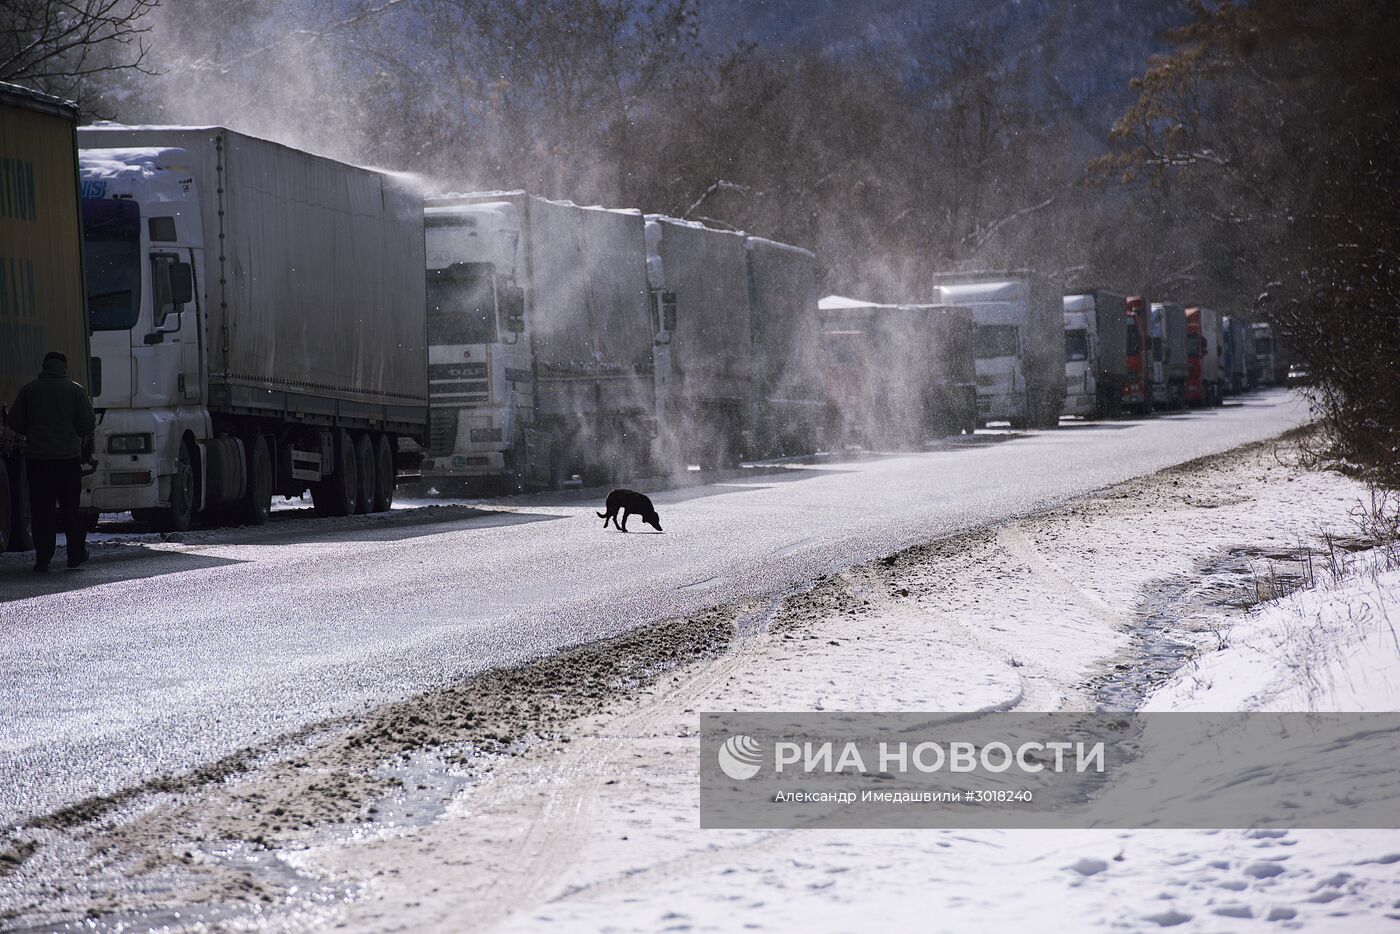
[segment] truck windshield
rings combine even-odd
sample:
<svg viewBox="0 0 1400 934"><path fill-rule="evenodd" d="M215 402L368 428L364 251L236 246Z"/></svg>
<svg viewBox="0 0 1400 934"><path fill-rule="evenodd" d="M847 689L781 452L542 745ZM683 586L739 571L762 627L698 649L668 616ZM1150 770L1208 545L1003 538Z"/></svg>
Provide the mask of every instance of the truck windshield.
<svg viewBox="0 0 1400 934"><path fill-rule="evenodd" d="M979 359L1016 356L1018 352L1017 328L1012 325L985 325L976 327L975 336L975 356Z"/></svg>
<svg viewBox="0 0 1400 934"><path fill-rule="evenodd" d="M490 267L477 264L456 264L447 268L427 271L427 310L429 343L435 345L481 344L495 342L497 338L496 304L494 278L489 271Z"/></svg>
<svg viewBox="0 0 1400 934"><path fill-rule="evenodd" d="M84 250L84 274L91 326L94 331L128 330L136 324L140 312L141 278L139 207L135 201L107 199L84 199L82 203Z"/></svg>
<svg viewBox="0 0 1400 934"><path fill-rule="evenodd" d="M1126 353L1130 356L1135 356L1141 353L1141 337L1137 328L1136 320L1130 317L1126 319Z"/></svg>
<svg viewBox="0 0 1400 934"><path fill-rule="evenodd" d="M1066 361L1071 362L1086 361L1088 357L1088 344L1087 331L1080 329L1065 331L1065 347Z"/></svg>

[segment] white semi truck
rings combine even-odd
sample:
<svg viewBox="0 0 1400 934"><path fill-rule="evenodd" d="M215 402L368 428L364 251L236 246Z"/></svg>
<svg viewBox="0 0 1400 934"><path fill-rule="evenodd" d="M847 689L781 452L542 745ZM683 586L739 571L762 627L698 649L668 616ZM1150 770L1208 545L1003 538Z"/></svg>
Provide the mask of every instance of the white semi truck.
<svg viewBox="0 0 1400 934"><path fill-rule="evenodd" d="M666 343L675 327L675 308L648 285L644 220L640 212L585 207L509 190L429 199L426 208L429 381L432 405L428 455L421 466L424 482L448 493L484 488L558 485L575 476L588 483L646 470L656 454L657 428L653 345Z"/></svg>
<svg viewBox="0 0 1400 934"><path fill-rule="evenodd" d="M934 299L939 304L969 307L973 312L979 425L994 421L1007 421L1014 427L1055 428L1065 399L1065 348L1063 296L1046 277L1031 271L939 275L935 280Z"/></svg>
<svg viewBox="0 0 1400 934"><path fill-rule="evenodd" d="M1063 302L1065 337L1065 373L1066 397L1063 414L1094 418L1114 416L1121 412L1124 386L1128 383L1128 338L1127 296L1094 290L1064 296Z"/></svg>
<svg viewBox="0 0 1400 934"><path fill-rule="evenodd" d="M266 522L274 494L297 496L310 489L318 512L333 515L389 509L400 469L411 472L428 426L422 199L396 177L333 161L219 127L185 128L103 126L79 129L87 294L92 331L92 386L99 422L96 442L99 468L83 504L92 512L131 512L163 529L183 530L202 512L213 521Z"/></svg>

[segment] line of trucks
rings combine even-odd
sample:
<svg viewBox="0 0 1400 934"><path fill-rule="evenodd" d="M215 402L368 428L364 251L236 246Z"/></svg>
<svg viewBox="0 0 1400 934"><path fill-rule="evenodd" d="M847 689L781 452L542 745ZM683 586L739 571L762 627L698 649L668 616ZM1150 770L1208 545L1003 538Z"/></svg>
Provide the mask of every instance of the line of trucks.
<svg viewBox="0 0 1400 934"><path fill-rule="evenodd" d="M665 216L583 206L513 191L426 198L404 176L345 164L219 127L80 127L70 104L0 84L0 403L9 403L49 349L67 354L70 376L89 388L98 416L95 472L85 481L82 503L89 516L128 512L162 530L180 531L196 522L263 524L274 496L311 496L317 513L333 516L388 510L399 482L418 482L445 492L547 487L805 454L839 444L902 445L999 421L1050 427L1060 416L1212 401L1273 374L1269 327L1096 291L1065 297L1034 272L939 277L926 303L894 306L819 295L818 259L801 248ZM0 428L0 547L29 547L22 437Z"/></svg>

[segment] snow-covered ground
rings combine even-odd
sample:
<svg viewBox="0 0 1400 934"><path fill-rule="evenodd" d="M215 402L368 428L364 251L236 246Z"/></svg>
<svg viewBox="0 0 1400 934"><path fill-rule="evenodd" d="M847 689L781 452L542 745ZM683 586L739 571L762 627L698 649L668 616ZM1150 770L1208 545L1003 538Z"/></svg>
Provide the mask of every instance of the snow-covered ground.
<svg viewBox="0 0 1400 934"><path fill-rule="evenodd" d="M1290 550L1348 530L1361 488L1337 476L1303 471L1257 449L1121 485L1049 513L924 546L829 579L785 602L747 607L733 652L673 675L649 696L579 724L570 742L504 763L486 783L459 796L431 825L311 847L290 857L303 868L363 885L365 893L338 918L354 928L535 931L804 931L1052 929L1373 930L1400 919L1400 831L707 831L698 829L697 712L703 710L868 710L1087 709L1128 698L1150 710L1397 710L1400 652L1389 619L1400 620L1400 570L1384 551L1355 555L1341 580L1314 567L1315 587L1252 610L1238 607L1288 575ZM1183 665L1184 645L1201 653Z"/></svg>
<svg viewBox="0 0 1400 934"><path fill-rule="evenodd" d="M1315 585L1272 602L1255 613L1230 621L1223 647L1194 661L1181 675L1152 695L1144 710L1349 711L1394 711L1400 703L1400 545L1352 554L1338 553L1338 568L1322 567Z"/></svg>

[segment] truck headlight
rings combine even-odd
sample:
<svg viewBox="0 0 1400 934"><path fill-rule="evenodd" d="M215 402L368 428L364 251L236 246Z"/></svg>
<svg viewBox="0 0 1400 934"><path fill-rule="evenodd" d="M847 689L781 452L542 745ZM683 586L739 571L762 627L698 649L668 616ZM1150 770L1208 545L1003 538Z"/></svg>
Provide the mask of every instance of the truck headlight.
<svg viewBox="0 0 1400 934"><path fill-rule="evenodd" d="M153 452L153 433L132 433L130 434L113 434L108 437L107 454L144 454Z"/></svg>
<svg viewBox="0 0 1400 934"><path fill-rule="evenodd" d="M495 428L475 428L470 430L470 441L480 443L500 442L503 436L501 427Z"/></svg>

